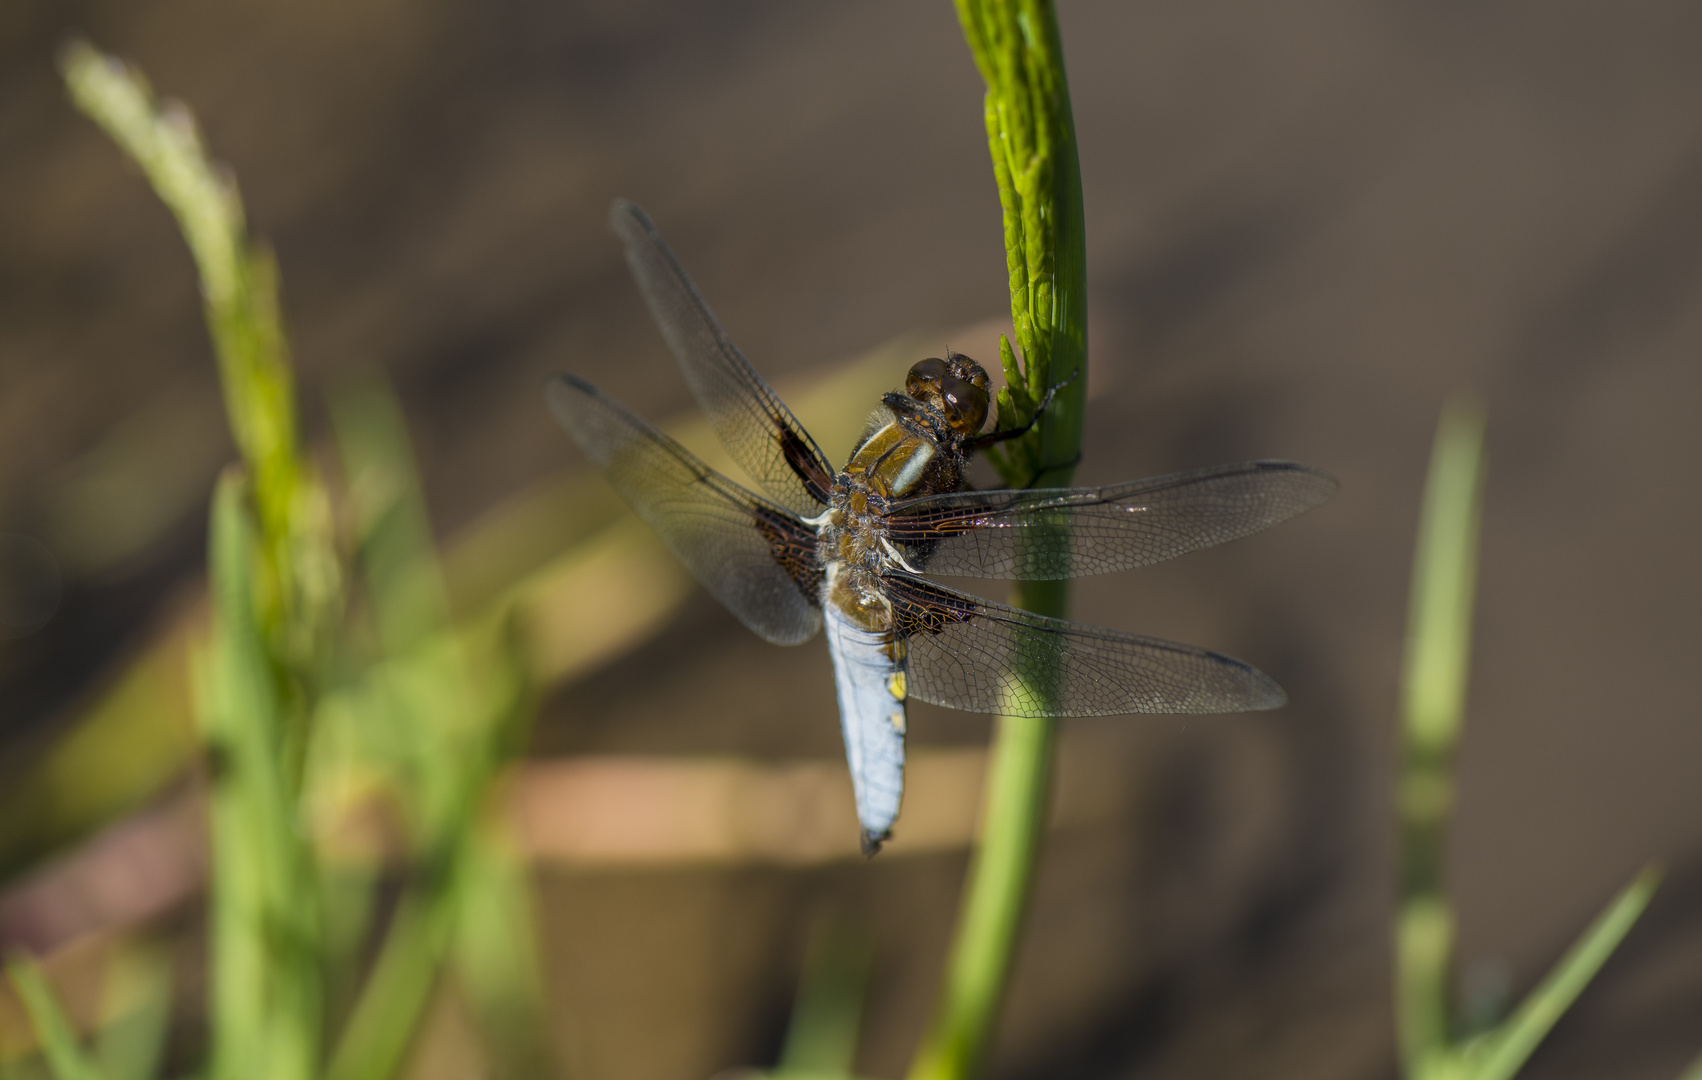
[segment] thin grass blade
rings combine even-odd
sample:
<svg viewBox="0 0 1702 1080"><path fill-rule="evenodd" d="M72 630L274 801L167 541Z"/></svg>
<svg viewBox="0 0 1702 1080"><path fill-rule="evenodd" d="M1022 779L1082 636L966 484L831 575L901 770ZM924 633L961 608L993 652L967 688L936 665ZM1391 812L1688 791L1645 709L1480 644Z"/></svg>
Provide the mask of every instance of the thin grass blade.
<svg viewBox="0 0 1702 1080"><path fill-rule="evenodd" d="M1506 1021L1474 1047L1465 1074L1470 1080L1507 1080L1516 1074L1546 1035L1602 967L1644 911L1659 882L1662 871L1651 865L1640 872L1616 897Z"/></svg>
<svg viewBox="0 0 1702 1080"><path fill-rule="evenodd" d="M825 927L815 935L805 966L778 1064L772 1075L776 1077L852 1077L872 952L866 939L832 927Z"/></svg>
<svg viewBox="0 0 1702 1080"><path fill-rule="evenodd" d="M106 1080L80 1044L74 1028L36 964L24 954L15 954L6 961L7 972L25 1008L55 1080Z"/></svg>

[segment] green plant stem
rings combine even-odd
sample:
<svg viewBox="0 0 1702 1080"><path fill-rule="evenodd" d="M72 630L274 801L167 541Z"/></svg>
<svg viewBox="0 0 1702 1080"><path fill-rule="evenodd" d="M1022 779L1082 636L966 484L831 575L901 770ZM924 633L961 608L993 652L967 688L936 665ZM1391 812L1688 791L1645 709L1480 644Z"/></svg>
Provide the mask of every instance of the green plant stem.
<svg viewBox="0 0 1702 1080"><path fill-rule="evenodd" d="M1048 389L1060 388L1032 431L995 462L1008 484L1067 486L1079 455L1086 386L1086 264L1080 174L1060 40L1052 5L1044 0L958 0L958 13L974 58L988 86L984 116L1002 211L1013 324L1022 353L1021 367L1007 340L1000 343L1006 387L999 392L998 423L1007 428L1025 420ZM976 1074L986 1056L1006 989L1046 823L1057 724L1050 718L999 717L984 795L982 834L971 864L939 1001L909 1074L910 1080L956 1080ZM1068 581L1024 582L1013 598L1018 605L1055 618L1068 614ZM1057 673L1038 669L1018 672L1025 683L1044 692Z"/></svg>
<svg viewBox="0 0 1702 1080"><path fill-rule="evenodd" d="M1055 720L1003 717L997 728L984 798L983 836L974 856L941 994L932 1025L909 1072L910 1080L968 1077L977 1071L988 1047L1010 972L1014 950L1043 833L1055 739Z"/></svg>
<svg viewBox="0 0 1702 1080"><path fill-rule="evenodd" d="M769 1077L793 1080L809 1077L852 1077L872 952L868 939L832 924L818 928L811 943L779 1060Z"/></svg>
<svg viewBox="0 0 1702 1080"><path fill-rule="evenodd" d="M1444 843L1453 800L1452 757L1463 719L1469 659L1483 472L1484 415L1475 405L1457 401L1445 407L1438 429L1425 491L1412 586L1402 692L1402 751L1397 807L1400 835L1400 904L1396 925L1396 1009L1403 1071L1410 1078L1422 1076L1447 1054L1451 1045L1451 969L1454 934L1453 917L1444 888Z"/></svg>
<svg viewBox="0 0 1702 1080"><path fill-rule="evenodd" d="M138 71L78 40L65 49L60 62L74 101L140 166L158 196L176 217L201 279L208 326L216 346L227 407L235 439L264 497L258 501L263 527L267 532L282 531L290 491L297 479L296 429L293 379L276 305L275 270L268 253L248 243L243 208L233 176L209 162L192 115L179 105L157 107L147 82Z"/></svg>
<svg viewBox="0 0 1702 1080"><path fill-rule="evenodd" d="M253 599L255 537L240 475L234 466L221 477L215 492L209 544L215 615L211 655L202 673L200 713L211 762L209 810L213 853L210 889L212 1077L309 1080L318 1070L323 1024L322 945L317 891L311 857L285 767L285 711L267 655Z"/></svg>
<svg viewBox="0 0 1702 1080"><path fill-rule="evenodd" d="M286 678L292 713L304 716L310 707L308 688L341 587L327 495L300 451L293 374L279 306L277 272L270 250L250 239L235 177L209 159L191 112L178 103L158 104L141 72L76 40L60 56L61 69L75 105L99 125L142 170L156 194L175 217L200 275L207 326L215 348L229 426L250 475L250 494L263 543L256 603L267 633L269 654ZM298 764L306 738L298 723L290 733L291 772Z"/></svg>
<svg viewBox="0 0 1702 1080"><path fill-rule="evenodd" d="M1511 1015L1494 1029L1474 1038L1459 1041L1452 1024L1453 913L1445 891L1444 866L1446 834L1453 803L1453 755L1464 721L1484 477L1484 415L1474 403L1454 400L1443 409L1427 477L1412 584L1401 700L1401 760L1396 803L1400 840L1399 906L1395 927L1395 1001L1402 1070L1407 1080L1510 1080L1623 939L1646 906L1659 880L1659 870L1647 868L1627 886Z"/></svg>

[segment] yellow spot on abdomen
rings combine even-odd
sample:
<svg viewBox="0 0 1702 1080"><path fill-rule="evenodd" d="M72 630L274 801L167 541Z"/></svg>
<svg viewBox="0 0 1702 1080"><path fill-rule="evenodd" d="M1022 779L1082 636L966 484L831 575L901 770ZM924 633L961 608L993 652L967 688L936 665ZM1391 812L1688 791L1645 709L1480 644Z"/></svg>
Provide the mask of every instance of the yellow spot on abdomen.
<svg viewBox="0 0 1702 1080"><path fill-rule="evenodd" d="M889 677L888 684L889 692L893 698L901 702L906 700L907 694L906 677L904 671L895 672Z"/></svg>
<svg viewBox="0 0 1702 1080"><path fill-rule="evenodd" d="M906 734L906 719L904 711L898 710L890 714L889 721L896 732L900 735Z"/></svg>

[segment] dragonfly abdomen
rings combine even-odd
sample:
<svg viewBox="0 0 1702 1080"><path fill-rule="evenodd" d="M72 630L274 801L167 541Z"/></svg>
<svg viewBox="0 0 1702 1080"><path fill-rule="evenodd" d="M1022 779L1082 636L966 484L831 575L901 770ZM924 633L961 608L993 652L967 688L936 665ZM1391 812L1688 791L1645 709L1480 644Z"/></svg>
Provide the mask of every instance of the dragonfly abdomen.
<svg viewBox="0 0 1702 1080"><path fill-rule="evenodd" d="M872 856L888 837L899 812L903 788L904 744L906 718L907 681L904 644L883 633L861 627L836 606L824 606L826 635L834 668L838 703L864 853Z"/></svg>

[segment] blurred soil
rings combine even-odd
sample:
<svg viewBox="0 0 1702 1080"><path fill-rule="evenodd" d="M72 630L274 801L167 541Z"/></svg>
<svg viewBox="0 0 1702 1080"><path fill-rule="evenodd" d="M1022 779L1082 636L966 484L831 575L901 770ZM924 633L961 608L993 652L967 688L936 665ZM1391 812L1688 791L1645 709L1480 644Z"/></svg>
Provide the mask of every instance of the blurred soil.
<svg viewBox="0 0 1702 1080"><path fill-rule="evenodd" d="M1261 537L1078 589L1079 619L1229 650L1279 677L1293 703L1276 715L1077 721L1065 733L1115 762L1131 808L1053 836L994 1062L995 1077L1393 1076L1387 987L1394 689L1420 485L1438 407L1459 389L1487 400L1491 457L1475 661L1452 865L1468 984L1523 992L1618 887L1652 857L1672 870L1647 917L1523 1075L1671 1078L1702 1046L1702 635L1696 463L1702 459L1702 6L1679 2L1366 5L1330 0L1212 5L1060 3L1082 153L1089 234L1092 405L1081 480L1090 484L1251 457L1292 457L1340 477L1334 503ZM572 369L657 419L690 404L603 224L609 199L626 194L650 210L747 354L772 378L803 378L906 332L969 325L1006 308L998 213L980 125L979 87L949 5L397 0L10 2L0 7L0 530L47 548L62 573L57 614L29 634L42 561L23 540L1 548L0 737L15 776L197 580L210 480L230 454L189 260L165 211L57 86L52 54L73 30L141 64L162 92L191 103L280 260L310 428L322 436L322 393L348 372L379 367L397 384L418 440L437 528L449 538L507 495L581 461L541 406L545 377ZM877 953L860 1072L897 1076L926 1018L965 860L942 854L808 869L546 871L539 884L559 1042L573 1076L682 1079L773 1059L810 928L829 913L869 928ZM834 758L840 752L824 649L779 653L701 597L667 634L547 703L536 750ZM911 736L919 746L979 743L986 720L918 707ZM448 1054L421 1056L422 1077L453 1067Z"/></svg>

